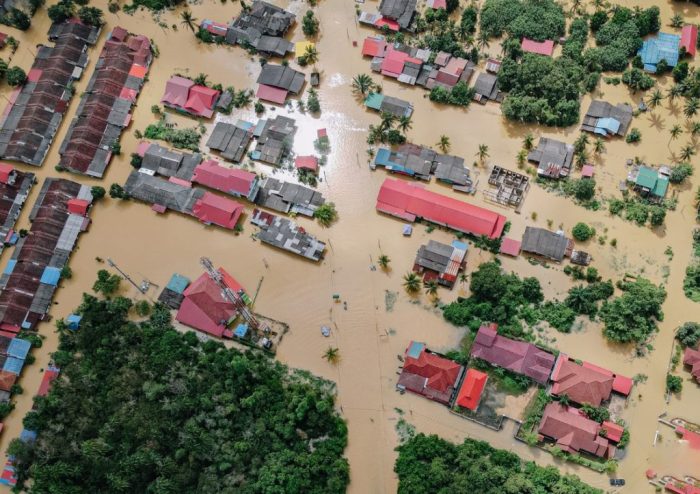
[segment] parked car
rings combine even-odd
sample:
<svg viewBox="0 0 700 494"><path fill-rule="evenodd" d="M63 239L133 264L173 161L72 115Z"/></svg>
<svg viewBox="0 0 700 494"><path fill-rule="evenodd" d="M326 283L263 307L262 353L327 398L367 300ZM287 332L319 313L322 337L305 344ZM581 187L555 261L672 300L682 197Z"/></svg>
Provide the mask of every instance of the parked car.
<svg viewBox="0 0 700 494"><path fill-rule="evenodd" d="M624 486L625 484L625 480L623 479L611 478L610 481L610 485L613 486Z"/></svg>

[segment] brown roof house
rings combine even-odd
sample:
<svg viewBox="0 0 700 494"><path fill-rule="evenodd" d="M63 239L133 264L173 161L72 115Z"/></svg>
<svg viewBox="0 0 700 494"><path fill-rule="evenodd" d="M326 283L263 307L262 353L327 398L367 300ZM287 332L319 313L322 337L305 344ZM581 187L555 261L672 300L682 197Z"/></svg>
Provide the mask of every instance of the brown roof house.
<svg viewBox="0 0 700 494"><path fill-rule="evenodd" d="M403 368L396 387L401 391L407 390L424 396L429 399L444 404L449 404L454 396L457 384L460 380L464 371L464 367L454 362L428 350L424 343L412 341L406 351Z"/></svg>
<svg viewBox="0 0 700 494"><path fill-rule="evenodd" d="M538 430L541 437L553 440L558 448L567 453L576 453L585 452L603 458L613 458L616 447L607 438L600 436L601 425L594 421L587 418L577 409L554 402L546 406Z"/></svg>
<svg viewBox="0 0 700 494"><path fill-rule="evenodd" d="M560 354L551 376L552 384L551 393L558 396L567 395L571 401L580 404L587 404L597 407L609 399L613 389L614 376L594 368L578 364L570 359L564 354Z"/></svg>
<svg viewBox="0 0 700 494"><path fill-rule="evenodd" d="M547 383L555 361L555 356L529 343L510 339L497 334L497 324L492 323L488 325L482 325L477 334L471 349L471 357L481 359L495 365L529 377L538 383L543 385Z"/></svg>
<svg viewBox="0 0 700 494"><path fill-rule="evenodd" d="M700 383L700 350L689 348L685 348L684 354L683 363L690 368L691 374L696 381Z"/></svg>

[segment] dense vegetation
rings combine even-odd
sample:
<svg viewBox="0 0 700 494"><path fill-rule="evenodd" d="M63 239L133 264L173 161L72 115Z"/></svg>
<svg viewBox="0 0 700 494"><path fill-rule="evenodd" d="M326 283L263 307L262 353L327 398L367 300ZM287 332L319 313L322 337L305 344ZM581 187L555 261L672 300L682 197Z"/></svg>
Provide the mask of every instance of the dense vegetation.
<svg viewBox="0 0 700 494"><path fill-rule="evenodd" d="M201 134L197 128L193 128L179 129L168 127L162 118L155 124L148 125L143 134L147 139L163 140L177 148L182 148L194 151L199 151L199 145L201 138Z"/></svg>
<svg viewBox="0 0 700 494"><path fill-rule="evenodd" d="M680 326L677 331L676 337L683 347L697 348L696 347L700 341L700 324L696 322L687 322Z"/></svg>
<svg viewBox="0 0 700 494"><path fill-rule="evenodd" d="M686 270L683 286L685 296L696 302L700 302L700 227L693 230L693 256L689 265ZM700 190L697 195L700 196ZM698 214L700 217L700 208Z"/></svg>
<svg viewBox="0 0 700 494"><path fill-rule="evenodd" d="M480 18L480 26L482 31L490 37L499 36L504 33L508 34L510 37L519 39L525 37L539 41L547 39L556 39L564 35L565 29L565 17L562 7L553 0L486 0L483 5Z"/></svg>
<svg viewBox="0 0 700 494"><path fill-rule="evenodd" d="M38 440L30 445L15 439L9 451L17 457L18 486L30 493L90 493L105 492L162 493L206 492L229 493L344 493L348 482L348 463L342 456L348 435L345 424L335 413L330 384L269 359L258 353L242 353L212 340L202 344L193 332L183 334L171 328L169 311L157 305L149 318L140 324L127 320L132 301L121 297L103 300L85 294L79 312L83 317L79 332L62 332L54 359L63 371L46 398L37 398L35 410L26 415L24 426L38 432Z"/></svg>
<svg viewBox="0 0 700 494"><path fill-rule="evenodd" d="M666 292L663 287L655 285L642 277L633 282L620 282L618 285L625 293L609 302L605 301L599 313L604 324L604 335L610 340L623 343L632 342L642 343L646 341L652 333L657 330L656 321L664 320L661 306L666 297Z"/></svg>
<svg viewBox="0 0 700 494"><path fill-rule="evenodd" d="M418 434L397 448L399 455L394 468L399 478L398 494L423 494L442 493L463 494L523 494L527 493L586 494L602 493L580 481L579 477L568 475L561 475L555 467L541 467L532 462L524 462L515 454L509 451L496 449L485 442L468 438L460 445L453 444L434 435L429 436Z"/></svg>

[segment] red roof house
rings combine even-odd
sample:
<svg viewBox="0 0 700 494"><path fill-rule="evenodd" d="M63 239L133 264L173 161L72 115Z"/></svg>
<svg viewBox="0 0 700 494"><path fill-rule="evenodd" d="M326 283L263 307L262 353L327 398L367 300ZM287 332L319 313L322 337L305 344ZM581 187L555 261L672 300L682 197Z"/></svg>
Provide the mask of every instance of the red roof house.
<svg viewBox="0 0 700 494"><path fill-rule="evenodd" d="M315 156L312 155L308 156L297 156L295 159L295 168L300 169L308 170L314 173L317 173L319 164L318 165L318 160Z"/></svg>
<svg viewBox="0 0 700 494"><path fill-rule="evenodd" d="M542 42L538 42L524 37L521 43L521 48L524 52L538 54L548 56L552 56L554 48L554 42L551 40L546 40Z"/></svg>
<svg viewBox="0 0 700 494"><path fill-rule="evenodd" d="M410 58L408 54L398 50L394 50L393 48L389 47L386 52L385 57L381 65L381 71L382 75L398 78L403 71L404 65L407 59Z"/></svg>
<svg viewBox="0 0 700 494"><path fill-rule="evenodd" d="M116 26L112 31L109 39L111 40L113 39L117 41L122 42L126 39L128 35L128 31L126 29L119 26Z"/></svg>
<svg viewBox="0 0 700 494"><path fill-rule="evenodd" d="M14 167L8 163L0 162L0 183L5 184L9 184L14 171Z"/></svg>
<svg viewBox="0 0 700 494"><path fill-rule="evenodd" d="M193 207L193 215L205 224L215 224L222 227L230 229L234 229L239 220L245 208L239 203L206 191L203 196L197 200Z"/></svg>
<svg viewBox="0 0 700 494"><path fill-rule="evenodd" d="M700 350L689 348L685 348L683 360L684 365L689 366L691 374L696 381L700 382Z"/></svg>
<svg viewBox="0 0 700 494"><path fill-rule="evenodd" d="M178 76L172 76L166 83L165 92L161 100L161 103L177 107L184 107L188 100L189 90L194 84L193 80Z"/></svg>
<svg viewBox="0 0 700 494"><path fill-rule="evenodd" d="M67 201L67 206L69 213L84 216L86 216L89 208L90 204L87 200L79 199L71 199Z"/></svg>
<svg viewBox="0 0 700 494"><path fill-rule="evenodd" d="M398 32L401 29L397 21L385 17L381 17L374 24L376 28L381 29L386 25L390 30Z"/></svg>
<svg viewBox="0 0 700 494"><path fill-rule="evenodd" d="M256 174L245 170L221 166L219 162L215 160L205 160L195 168L192 180L194 182L228 194L240 197L249 197L257 183L257 178Z"/></svg>
<svg viewBox="0 0 700 494"><path fill-rule="evenodd" d="M400 180L387 178L383 183L378 195L376 209L381 212L412 222L418 218L462 232L477 235L484 235L491 239L501 237L506 220L505 216L480 207L476 206L427 190L423 187Z"/></svg>
<svg viewBox="0 0 700 494"><path fill-rule="evenodd" d="M602 428L605 432L605 437L609 440L618 443L620 440L624 431L624 427L618 424L608 421L604 421L602 424Z"/></svg>
<svg viewBox="0 0 700 494"><path fill-rule="evenodd" d="M614 379L612 373L608 374L587 366L580 365L569 359L563 352L558 358L551 376L552 384L551 393L560 396L566 394L572 402L580 404L585 403L597 407L610 398Z"/></svg>
<svg viewBox="0 0 700 494"><path fill-rule="evenodd" d="M457 396L456 403L458 406L472 410L476 410L479 404L488 376L486 373L473 369L468 369L465 378Z"/></svg>
<svg viewBox="0 0 700 494"><path fill-rule="evenodd" d="M0 370L0 390L7 391L5 392L10 392L11 388L15 383L17 379L18 375L12 372L7 371L3 370Z"/></svg>
<svg viewBox="0 0 700 494"><path fill-rule="evenodd" d="M52 382L58 377L60 371L54 367L48 367L44 372L37 395L38 396L46 396L50 390Z"/></svg>
<svg viewBox="0 0 700 494"><path fill-rule="evenodd" d="M201 116L210 119L214 111L214 106L221 92L218 90L201 85L195 85L190 87L187 101L184 106L185 109L197 116Z"/></svg>
<svg viewBox="0 0 700 494"><path fill-rule="evenodd" d="M264 84L259 84L256 96L258 99L282 105L285 103L288 93L288 91L284 89L266 85Z"/></svg>
<svg viewBox="0 0 700 494"><path fill-rule="evenodd" d="M382 57L384 56L387 48L387 43L385 40L375 37L370 36L366 38L363 43L362 54L364 56L369 56L373 57L377 56Z"/></svg>
<svg viewBox="0 0 700 494"><path fill-rule="evenodd" d="M666 491L671 492L675 494L700 494L700 488L685 482L678 481L674 480L666 483L664 487Z"/></svg>
<svg viewBox="0 0 700 494"><path fill-rule="evenodd" d="M557 446L564 452L572 453L585 452L603 458L610 458L614 456L615 448L608 439L599 435L601 427L598 423L587 418L571 407L564 406L557 402L553 402L546 405L538 430L539 434L555 441Z"/></svg>
<svg viewBox="0 0 700 494"><path fill-rule="evenodd" d="M176 315L176 320L190 327L221 338L226 326L236 317L236 311L232 303L225 299L220 288L207 273L204 273L183 292L184 299ZM235 292L241 286L236 282L235 287L229 285L230 280L236 281L225 271L221 267L219 271L223 276L224 282Z"/></svg>
<svg viewBox="0 0 700 494"><path fill-rule="evenodd" d="M689 24L682 27L680 47L684 48L686 52L693 57L695 56L696 52L697 41L698 35L698 26Z"/></svg>
<svg viewBox="0 0 700 494"><path fill-rule="evenodd" d="M540 384L546 384L555 361L555 356L529 343L510 339L497 334L497 324L482 325L476 336L471 349L471 357L482 359L492 364L529 377Z"/></svg>
<svg viewBox="0 0 700 494"><path fill-rule="evenodd" d="M416 393L443 404L449 404L457 382L461 375L463 367L455 362L428 351L423 343L412 341L406 351L403 369L397 383L398 388Z"/></svg>
<svg viewBox="0 0 700 494"><path fill-rule="evenodd" d="M520 254L521 248L521 242L517 240L506 237L503 237L499 252L502 254L508 255L516 257Z"/></svg>

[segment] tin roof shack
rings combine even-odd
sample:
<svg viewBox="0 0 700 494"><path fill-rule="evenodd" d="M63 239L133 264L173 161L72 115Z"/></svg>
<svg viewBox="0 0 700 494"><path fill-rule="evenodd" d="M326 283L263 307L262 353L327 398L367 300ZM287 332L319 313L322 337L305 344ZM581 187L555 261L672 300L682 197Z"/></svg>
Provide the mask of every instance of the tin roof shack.
<svg viewBox="0 0 700 494"><path fill-rule="evenodd" d="M295 46L283 37L289 29L295 22L295 15L265 1L255 0L249 10L242 11L240 15L231 22L225 35L226 42L230 44L238 44L245 48L249 46L264 54L271 56L285 57L287 53L292 53Z"/></svg>
<svg viewBox="0 0 700 494"><path fill-rule="evenodd" d="M555 362L555 358L552 354L540 349L533 344L508 338L497 334L497 324L492 323L488 325L482 325L478 331L471 349L470 357L481 359L491 364L529 377L539 384L546 385Z"/></svg>
<svg viewBox="0 0 700 494"><path fill-rule="evenodd" d="M293 141L297 128L293 119L281 116L277 116L276 118L268 120L261 120L258 125L262 125L262 130L257 140L256 147L252 154L253 159L277 166L281 165L283 160L291 149L293 145Z"/></svg>
<svg viewBox="0 0 700 494"><path fill-rule="evenodd" d="M415 393L442 404L449 405L454 399L457 384L461 379L465 368L457 363L427 349L424 343L411 341L405 353L404 364L396 386L401 391L406 390Z"/></svg>
<svg viewBox="0 0 700 494"><path fill-rule="evenodd" d="M698 36L698 28L696 25L688 24L684 25L681 31L681 37L680 46L685 52L687 54L694 58L696 53Z"/></svg>
<svg viewBox="0 0 700 494"><path fill-rule="evenodd" d="M560 396L566 394L572 402L582 405L587 404L597 407L609 400L613 391L625 396L629 395L632 387L632 380L624 376L616 375L610 371L585 362L579 365L562 352L558 357L551 375L552 386L551 394Z"/></svg>
<svg viewBox="0 0 700 494"><path fill-rule="evenodd" d="M379 11L385 20L386 19L395 21L401 29L407 30L412 22L416 8L416 0L381 0L379 7Z"/></svg>
<svg viewBox="0 0 700 494"><path fill-rule="evenodd" d="M659 170L642 165L633 167L629 172L627 180L633 183L634 190L642 196L648 198L653 201L659 202L664 198L667 192L669 184L669 171L667 167L661 167Z"/></svg>
<svg viewBox="0 0 700 494"><path fill-rule="evenodd" d="M0 334L16 334L22 329L35 330L38 322L44 319L50 308L53 295L60 279L61 269L66 265L80 233L89 226L88 209L84 215L71 213L69 205L72 201L78 199L91 203L92 197L89 186L83 185L64 179L47 178L44 183L30 214L31 227L27 236L20 238L14 251L0 279Z"/></svg>
<svg viewBox="0 0 700 494"><path fill-rule="evenodd" d="M467 244L454 240L451 245L444 244L433 240L429 240L428 244L420 246L416 258L414 262L413 271L423 275L423 281L435 280L441 285L445 286L451 289L457 280L459 271L464 270L465 259L468 248Z"/></svg>
<svg viewBox="0 0 700 494"><path fill-rule="evenodd" d="M601 135L605 137L617 135L624 136L627 132L633 116L633 110L631 106L625 103L621 103L615 106L605 101L597 100L592 100L590 105L583 119L581 130Z"/></svg>
<svg viewBox="0 0 700 494"><path fill-rule="evenodd" d="M121 28L115 28L118 38L113 35L106 41L96 65L95 70L82 96L74 118L59 149L60 158L59 165L72 172L100 178L104 173L111 159L114 147L118 145L122 131L128 126L132 118L131 111L142 87L152 58L149 38L141 35L118 36Z"/></svg>
<svg viewBox="0 0 700 494"><path fill-rule="evenodd" d="M14 229L16 221L21 212L30 190L35 181L35 174L19 171L7 163L0 163L0 253L6 244L13 242Z"/></svg>
<svg viewBox="0 0 700 494"><path fill-rule="evenodd" d="M325 248L325 243L320 241L315 237L309 234L301 227L289 219L270 214L259 209L255 209L250 222L261 228L256 237L262 242L274 246L313 261L317 262L322 259Z"/></svg>
<svg viewBox="0 0 700 494"><path fill-rule="evenodd" d="M141 170L166 177L176 177L186 180L190 180L196 166L201 162L202 158L201 154L197 153L191 154L171 150L156 143L152 143L145 141L142 144L144 150L142 155Z"/></svg>
<svg viewBox="0 0 700 494"><path fill-rule="evenodd" d="M84 25L76 21L69 21L61 24L53 24L49 32L50 39L55 41L54 46L42 45L38 47L36 57L31 69L27 75L27 82L12 92L9 104L5 111L0 134L0 157L15 160L32 166L41 166L69 104L73 92L70 88L75 80L79 79L88 61L87 52L88 46L94 43L99 32L97 28Z"/></svg>
<svg viewBox="0 0 700 494"><path fill-rule="evenodd" d="M268 101L279 103L279 99L284 102L289 92L297 96L302 90L305 82L305 77L303 73L286 66L268 63L263 66L257 81L261 88L266 87L279 89L285 93L277 95L273 90L275 94L273 98L267 98ZM266 94L262 94L259 89L258 97L266 96Z"/></svg>
<svg viewBox="0 0 700 494"><path fill-rule="evenodd" d="M165 106L174 110L197 117L210 118L213 116L216 105L222 93L220 90L211 88L205 85L197 84L189 78L176 75L170 78L166 83L165 92L160 102Z"/></svg>
<svg viewBox="0 0 700 494"><path fill-rule="evenodd" d="M195 167L193 175L191 179L193 183L203 185L212 189L220 191L232 196L246 199L253 202L258 192L260 185L258 176L254 173L245 170L225 167L215 160L206 160Z"/></svg>
<svg viewBox="0 0 700 494"><path fill-rule="evenodd" d="M254 202L258 205L266 208L281 212L285 214L291 212L307 216L312 217L316 209L323 204L325 200L320 192L305 186L282 181L267 177L262 183Z"/></svg>
<svg viewBox="0 0 700 494"><path fill-rule="evenodd" d="M644 65L644 70L655 74L657 69L657 65L661 60L665 60L670 68L677 65L679 57L679 48L681 40L681 36L674 34L660 32L655 36L651 37L643 41L643 46L639 49L638 54L641 58Z"/></svg>
<svg viewBox="0 0 700 494"><path fill-rule="evenodd" d="M602 458L613 458L616 447L605 437L601 435L601 425L581 414L578 409L553 402L546 405L538 430L541 437L553 440L562 451L574 454L584 452Z"/></svg>
<svg viewBox="0 0 700 494"><path fill-rule="evenodd" d="M407 101L380 93L371 93L365 98L364 103L366 107L377 111L381 113L386 113L394 116L398 118L405 117L410 118L413 112L413 105Z"/></svg>
<svg viewBox="0 0 700 494"><path fill-rule="evenodd" d="M555 179L563 178L568 176L571 169L574 153L574 149L572 145L552 139L543 137L539 140L537 148L531 151L527 157L528 161L535 163L539 166L537 170L539 176Z"/></svg>
<svg viewBox="0 0 700 494"><path fill-rule="evenodd" d="M405 221L413 222L420 218L435 224L448 227L453 230L478 236L483 235L492 239L497 238L502 235L506 219L503 215L439 194L427 190L420 186L393 179L386 179L381 186L377 199L376 210L401 219Z"/></svg>
<svg viewBox="0 0 700 494"><path fill-rule="evenodd" d="M492 73L479 73L475 82L474 87L475 92L474 97L475 101L481 104L485 104L489 101L494 101L498 103L502 102L504 98L504 94L499 90L497 82L497 75Z"/></svg>
<svg viewBox="0 0 700 494"><path fill-rule="evenodd" d="M246 126L239 125L220 121L216 123L213 131L207 142L209 148L220 152L222 157L226 159L237 163L242 161L253 136L252 130Z"/></svg>
<svg viewBox="0 0 700 494"><path fill-rule="evenodd" d="M566 257L570 256L573 249L573 241L562 234L553 232L542 228L527 226L522 241L522 251L538 255L555 261L560 262Z"/></svg>

